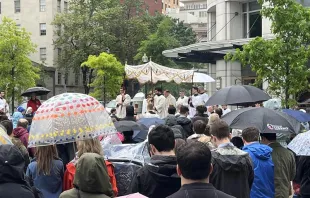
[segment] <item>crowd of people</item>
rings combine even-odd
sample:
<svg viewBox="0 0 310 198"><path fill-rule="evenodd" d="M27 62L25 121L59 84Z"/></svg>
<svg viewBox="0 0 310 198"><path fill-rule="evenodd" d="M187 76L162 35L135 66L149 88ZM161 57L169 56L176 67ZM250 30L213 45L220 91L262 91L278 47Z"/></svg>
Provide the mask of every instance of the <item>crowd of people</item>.
<svg viewBox="0 0 310 198"><path fill-rule="evenodd" d="M164 123L150 127L146 140L147 149L150 156L150 161L137 170L129 180L129 186L127 194L139 193L149 198L198 198L202 197L219 198L287 198L294 194L297 198L310 198L310 157L304 156L296 156L278 142L276 134L266 133L260 133L258 129L252 127L244 129L234 137L231 128L220 118L231 110L225 105L206 107L207 95L202 88L193 87L193 96L187 98L184 92L180 91L180 98L176 101L167 89L163 95L161 89L157 88L152 102L148 103L146 112L139 115L135 115L134 107L130 105L130 99L123 89L118 97L117 108L111 111L111 117L113 121L125 120L130 121L136 121L143 118L152 118L163 119ZM0 197L51 198L99 198L117 197L119 193L119 187L113 163L104 157L103 149L99 138L76 141L76 155L68 161L61 157L60 145L52 145L28 149L28 142L29 132L27 119L23 118L18 119L15 129L13 122L2 113L0 123L0 130L5 130L14 145L0 145ZM132 139L133 131L123 133L125 143Z"/></svg>

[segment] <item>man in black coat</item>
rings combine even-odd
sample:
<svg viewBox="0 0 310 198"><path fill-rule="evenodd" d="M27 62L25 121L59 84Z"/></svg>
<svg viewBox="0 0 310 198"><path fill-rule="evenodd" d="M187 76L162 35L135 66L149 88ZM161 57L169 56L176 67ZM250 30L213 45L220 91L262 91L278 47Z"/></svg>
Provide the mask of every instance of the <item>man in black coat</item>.
<svg viewBox="0 0 310 198"><path fill-rule="evenodd" d="M193 141L177 149L177 171L181 178L181 182L182 186L180 190L167 198L206 198L204 197L213 198L234 198L214 188L212 184L209 183L209 177L213 169L211 162L211 153L208 147L204 144L197 141Z"/></svg>
<svg viewBox="0 0 310 198"><path fill-rule="evenodd" d="M134 177L130 186L128 194L138 192L150 198L163 198L168 196L176 192L180 188L181 184L181 180L176 171L176 158L174 150L175 144L175 139L174 134L171 128L167 126L163 125L158 125L149 133L148 137L149 151L151 158L150 163L139 169Z"/></svg>
<svg viewBox="0 0 310 198"><path fill-rule="evenodd" d="M184 133L186 138L192 135L193 134L193 130L192 127L193 129L192 121L188 118L186 117L189 115L189 111L188 107L184 106L181 106L180 109L180 115L181 116L177 117L177 124L181 126L182 126L183 130L183 134Z"/></svg>

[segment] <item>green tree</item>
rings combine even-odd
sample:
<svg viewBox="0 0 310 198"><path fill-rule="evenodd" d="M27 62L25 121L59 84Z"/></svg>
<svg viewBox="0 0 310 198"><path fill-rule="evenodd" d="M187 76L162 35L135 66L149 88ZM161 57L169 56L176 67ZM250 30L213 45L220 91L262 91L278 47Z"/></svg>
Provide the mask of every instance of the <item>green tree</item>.
<svg viewBox="0 0 310 198"><path fill-rule="evenodd" d="M309 60L310 54L309 44L310 38L310 10L297 3L295 0L259 0L259 4L264 5L261 12L262 16L271 20L272 24L271 30L274 35L274 39L268 40L258 37L243 46L242 50L237 49L235 53L226 55L226 60L239 61L244 65L251 65L252 70L257 73L257 83L268 82L268 91L272 94L282 99L283 105L287 108L295 104L296 102L295 98L301 91L308 90L309 88L308 80L310 76L310 72L307 65ZM293 95L293 99L289 97Z"/></svg>
<svg viewBox="0 0 310 198"><path fill-rule="evenodd" d="M8 92L8 97L12 97L12 102L15 101L15 95L19 99L22 91L30 87L35 86L36 82L39 78L39 68L33 66L32 62L29 57L29 55L35 52L35 44L32 43L30 36L31 34L24 29L26 28L21 28L17 27L15 22L8 18L4 17L0 25L0 80L0 87L5 87ZM14 107L14 102L12 104Z"/></svg>
<svg viewBox="0 0 310 198"><path fill-rule="evenodd" d="M122 84L123 82L124 70L124 66L118 61L114 55L103 52L98 56L93 55L89 56L87 61L83 62L81 66L83 67L87 67L92 70L93 70L94 74L94 79L90 86L95 89L93 90L95 91L90 94L93 96L99 99L104 99L102 98L104 95L104 91L106 91L106 95L110 97L111 98L115 97L118 92L119 88Z"/></svg>

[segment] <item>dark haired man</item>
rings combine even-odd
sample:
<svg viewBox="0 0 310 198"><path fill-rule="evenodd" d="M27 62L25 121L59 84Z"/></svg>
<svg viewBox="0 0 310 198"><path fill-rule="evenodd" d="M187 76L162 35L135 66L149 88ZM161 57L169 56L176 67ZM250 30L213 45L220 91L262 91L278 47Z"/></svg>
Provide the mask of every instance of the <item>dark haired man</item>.
<svg viewBox="0 0 310 198"><path fill-rule="evenodd" d="M175 115L176 113L176 108L174 106L170 106L168 109L168 114L166 118L164 118L165 124L165 125L169 126L173 126L177 125L177 119Z"/></svg>
<svg viewBox="0 0 310 198"><path fill-rule="evenodd" d="M148 197L153 198L163 198L168 196L176 192L180 188L181 184L180 178L177 174L176 169L176 158L174 150L175 145L175 141L174 134L171 128L167 126L163 125L159 125L152 129L148 136L149 152L151 156L150 163L138 170L132 181L131 185L129 189L129 193L134 193L138 192Z"/></svg>
<svg viewBox="0 0 310 198"><path fill-rule="evenodd" d="M250 197L263 198L275 198L274 177L274 165L272 161L272 157L271 156L272 150L269 146L265 145L259 143L259 130L254 127L250 127L242 130L242 138L244 145L243 150L249 154L251 158L253 163L254 173L254 181L252 186L251 191Z"/></svg>
<svg viewBox="0 0 310 198"><path fill-rule="evenodd" d="M165 106L166 102L166 98L164 97L162 93L162 89L158 87L159 88L155 88L154 104L154 108L157 113L161 119L165 118L166 112L165 113L166 109Z"/></svg>
<svg viewBox="0 0 310 198"><path fill-rule="evenodd" d="M182 187L179 191L168 197L169 198L206 198L204 197L213 198L234 198L214 188L212 184L209 183L209 177L213 169L211 162L211 153L208 147L204 143L193 141L180 147L177 151L177 171L181 178L181 183Z"/></svg>
<svg viewBox="0 0 310 198"><path fill-rule="evenodd" d="M215 187L215 188L235 197L240 198L250 198L250 191L254 178L254 174L251 159L247 153L235 147L230 141L230 130L228 124L222 120L220 120L213 123L210 127L212 138L212 142L217 148L212 153L214 170L210 177L210 181Z"/></svg>
<svg viewBox="0 0 310 198"><path fill-rule="evenodd" d="M274 133L261 133L261 137L262 137L261 143L265 144L272 148L272 160L274 164L274 177L275 193L275 197L278 198L286 198L290 196L291 184L291 180L292 182L294 178L296 173L296 167L295 160L294 156L292 152L282 147L280 143L276 142L276 134Z"/></svg>
<svg viewBox="0 0 310 198"><path fill-rule="evenodd" d="M188 118L187 117L189 113L189 111L188 107L184 106L181 106L180 109L180 115L181 116L177 117L177 121L178 125L182 126L183 130L183 134L185 135L185 139L186 138L192 135L193 133L193 126L191 120Z"/></svg>
<svg viewBox="0 0 310 198"><path fill-rule="evenodd" d="M110 118L111 116L112 120L115 119L115 121L119 121L120 120L117 116L116 113L117 113L115 108L112 108L110 112Z"/></svg>
<svg viewBox="0 0 310 198"><path fill-rule="evenodd" d="M207 107L204 106L204 105L200 105L196 107L196 115L190 120L192 120L192 124L193 123L198 120L201 120L207 124L208 122L208 115L204 113L207 111Z"/></svg>

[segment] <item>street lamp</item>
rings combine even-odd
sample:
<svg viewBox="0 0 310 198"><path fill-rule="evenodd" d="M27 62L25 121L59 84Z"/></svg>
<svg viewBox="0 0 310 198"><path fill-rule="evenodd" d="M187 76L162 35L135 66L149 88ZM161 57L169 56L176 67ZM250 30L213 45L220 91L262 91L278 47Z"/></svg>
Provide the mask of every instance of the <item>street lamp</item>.
<svg viewBox="0 0 310 198"><path fill-rule="evenodd" d="M148 58L144 52L143 58L142 56L142 61L143 63L147 63L148 62Z"/></svg>

